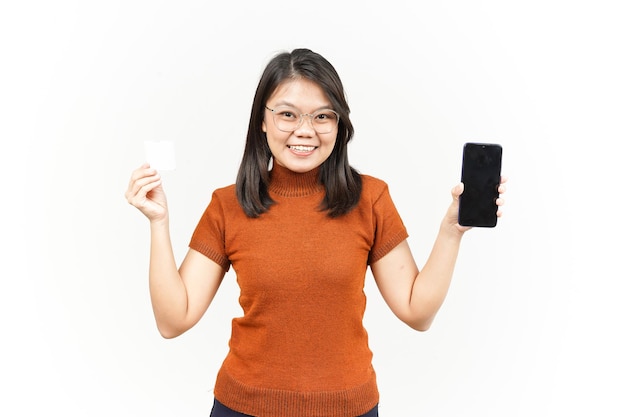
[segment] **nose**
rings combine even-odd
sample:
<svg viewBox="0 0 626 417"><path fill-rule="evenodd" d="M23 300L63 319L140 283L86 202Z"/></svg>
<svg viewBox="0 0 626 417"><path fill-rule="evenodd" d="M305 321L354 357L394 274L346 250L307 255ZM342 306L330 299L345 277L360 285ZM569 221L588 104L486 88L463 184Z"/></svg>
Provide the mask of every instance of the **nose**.
<svg viewBox="0 0 626 417"><path fill-rule="evenodd" d="M313 127L313 115L309 114L302 114L300 118L300 122L294 132L297 136L311 136L315 134L315 130ZM306 123L305 121L306 118Z"/></svg>

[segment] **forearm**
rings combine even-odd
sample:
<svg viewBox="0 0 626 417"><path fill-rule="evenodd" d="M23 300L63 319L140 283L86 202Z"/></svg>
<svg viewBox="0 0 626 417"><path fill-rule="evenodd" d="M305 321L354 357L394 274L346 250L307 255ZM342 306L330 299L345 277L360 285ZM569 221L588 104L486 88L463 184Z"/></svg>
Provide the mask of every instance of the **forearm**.
<svg viewBox="0 0 626 417"><path fill-rule="evenodd" d="M151 223L151 238L149 272L149 287L153 310L159 331L165 337L174 337L181 333L181 325L185 320L188 302L187 292L178 270L172 248L168 220L156 223Z"/></svg>
<svg viewBox="0 0 626 417"><path fill-rule="evenodd" d="M436 239L431 252L422 270L417 276L411 290L410 308L415 321L413 327L423 331L429 328L446 297L450 286L463 233L457 230L448 228L442 225Z"/></svg>

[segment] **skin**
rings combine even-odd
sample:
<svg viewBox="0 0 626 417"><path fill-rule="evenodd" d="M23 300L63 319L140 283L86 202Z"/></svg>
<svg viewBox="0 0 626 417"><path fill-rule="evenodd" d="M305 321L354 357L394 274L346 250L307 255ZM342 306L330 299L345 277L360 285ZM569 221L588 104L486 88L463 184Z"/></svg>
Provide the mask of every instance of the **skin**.
<svg viewBox="0 0 626 417"><path fill-rule="evenodd" d="M185 332L197 323L210 305L226 273L219 265L193 249L189 249L179 269L174 258L169 229L169 213L160 175L146 163L132 172L125 196L129 203L137 208L150 220L150 243L149 286L153 310L159 332L166 338L173 338ZM460 226L457 221L459 199L464 187L461 182L451 190L452 200L443 218L431 252L422 270L419 270L406 240L402 242L381 259L371 265L371 270L381 294L391 310L398 318L415 330L424 331L430 327L448 292L462 237L471 228ZM271 113L267 109L263 128L275 162L295 172L307 172L321 165L331 153L336 140L337 130L320 136L306 119L296 131L289 133L279 131L274 125ZM268 99L267 107L288 103L304 113L312 113L321 108L330 108L330 103L322 89L311 81L301 79L282 83ZM313 150L305 152L292 150L293 145L314 146ZM505 193L506 178L502 177L499 194ZM495 203L501 207L505 201L500 197ZM502 215L500 208L497 215Z"/></svg>
<svg viewBox="0 0 626 417"><path fill-rule="evenodd" d="M294 172L305 173L321 165L331 154L335 144L337 135L337 128L330 133L318 134L314 129L307 117L296 130L290 133L281 131L276 128L271 112L266 109L266 116L261 128L266 134L269 147L273 156L274 162ZM267 101L267 107L274 109L280 106L288 106L306 114L311 114L318 110L332 108L330 102L323 91L316 83L303 79L282 82ZM309 148L314 147L312 151L301 151L293 147L300 145Z"/></svg>

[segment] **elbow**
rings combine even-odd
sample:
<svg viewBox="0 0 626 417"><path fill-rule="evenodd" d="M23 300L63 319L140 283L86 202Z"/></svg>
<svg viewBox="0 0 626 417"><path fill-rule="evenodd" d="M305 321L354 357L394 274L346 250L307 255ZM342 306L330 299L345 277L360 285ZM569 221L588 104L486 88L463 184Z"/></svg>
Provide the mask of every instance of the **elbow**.
<svg viewBox="0 0 626 417"><path fill-rule="evenodd" d="M172 339L181 335L191 328L193 324L187 317L176 315L155 314L155 321L157 329L161 336L165 339Z"/></svg>
<svg viewBox="0 0 626 417"><path fill-rule="evenodd" d="M159 328L159 333L163 339L172 339L176 338L179 334L178 333L165 330L163 330Z"/></svg>
<svg viewBox="0 0 626 417"><path fill-rule="evenodd" d="M425 332L430 329L431 325L431 323L423 323L419 322L421 323L407 323L412 329L417 331L420 332Z"/></svg>
<svg viewBox="0 0 626 417"><path fill-rule="evenodd" d="M405 320L405 322L408 326L414 330L421 332L425 332L430 329L434 319L434 317L431 316L427 317L414 317L409 320Z"/></svg>
<svg viewBox="0 0 626 417"><path fill-rule="evenodd" d="M422 332L429 330L434 321L439 310L439 306L421 305L423 306L411 306L414 308L409 308L404 316L405 320L403 320L408 326L417 331Z"/></svg>
<svg viewBox="0 0 626 417"><path fill-rule="evenodd" d="M160 335L165 339L173 339L175 338L180 335L176 333L166 332L159 330Z"/></svg>
<svg viewBox="0 0 626 417"><path fill-rule="evenodd" d="M161 325L157 323L157 328L159 332L160 335L165 339L173 339L179 336L184 333L184 330L178 329L171 326L166 326L161 324Z"/></svg>

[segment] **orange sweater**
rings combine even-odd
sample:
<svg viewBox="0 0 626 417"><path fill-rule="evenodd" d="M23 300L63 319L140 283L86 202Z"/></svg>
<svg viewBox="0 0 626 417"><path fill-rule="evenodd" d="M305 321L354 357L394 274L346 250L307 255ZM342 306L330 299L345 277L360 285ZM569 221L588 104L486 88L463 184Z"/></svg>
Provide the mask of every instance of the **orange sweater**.
<svg viewBox="0 0 626 417"><path fill-rule="evenodd" d="M317 209L324 195L324 189L317 181L318 170L304 174L297 174L277 165L272 171L270 194L276 204L258 218L248 218L238 204L234 185L216 190L191 239L190 246L227 269L232 265L241 291L239 299L244 315L233 320L229 352L218 374L214 393L216 398L231 409L258 417L352 417L363 414L378 404L378 393L367 333L362 324L366 301L363 289L367 266L379 259L408 236L384 182L369 176L363 176L363 192L358 206L347 215L333 219Z"/></svg>

